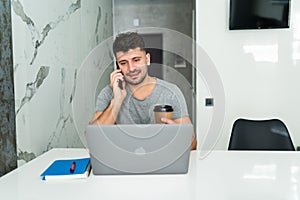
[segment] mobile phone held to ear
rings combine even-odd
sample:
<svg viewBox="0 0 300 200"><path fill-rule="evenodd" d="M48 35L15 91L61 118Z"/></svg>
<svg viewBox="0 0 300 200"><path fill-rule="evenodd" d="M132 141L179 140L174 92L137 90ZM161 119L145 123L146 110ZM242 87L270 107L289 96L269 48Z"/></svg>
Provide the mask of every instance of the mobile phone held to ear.
<svg viewBox="0 0 300 200"><path fill-rule="evenodd" d="M122 91L123 89L123 87L122 80L118 80L118 86ZM115 62L116 65L116 69L120 69L117 62Z"/></svg>

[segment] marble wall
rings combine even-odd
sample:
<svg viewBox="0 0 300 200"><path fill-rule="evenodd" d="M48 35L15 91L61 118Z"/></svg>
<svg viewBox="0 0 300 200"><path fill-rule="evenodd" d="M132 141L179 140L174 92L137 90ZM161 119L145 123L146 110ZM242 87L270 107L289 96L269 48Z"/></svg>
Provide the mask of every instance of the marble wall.
<svg viewBox="0 0 300 200"><path fill-rule="evenodd" d="M14 98L13 75L12 49L11 34L11 19L10 0L1 0L0 3L0 68L0 131L0 176L15 168L17 164L16 153L16 140L15 125Z"/></svg>
<svg viewBox="0 0 300 200"><path fill-rule="evenodd" d="M34 158L44 152L55 147L82 147L83 145L78 132L74 123L72 108L73 99L77 88L77 79L79 70L83 61L92 49L100 43L113 35L112 26L112 2L105 0L36 0L29 1L20 0L11 0L12 14L13 46L14 75L15 85L15 100L17 143L18 164L22 164Z"/></svg>

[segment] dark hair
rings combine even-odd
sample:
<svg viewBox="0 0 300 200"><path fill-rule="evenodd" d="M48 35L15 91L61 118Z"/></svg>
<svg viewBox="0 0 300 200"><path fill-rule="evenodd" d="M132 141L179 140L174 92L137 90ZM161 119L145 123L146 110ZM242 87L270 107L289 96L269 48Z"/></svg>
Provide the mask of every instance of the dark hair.
<svg viewBox="0 0 300 200"><path fill-rule="evenodd" d="M140 48L141 50L145 50L145 46L143 38L138 34L135 32L128 32L126 33L121 33L118 35L117 35L115 40L113 44L113 52L116 57L116 55L117 52L126 52L130 50L131 49Z"/></svg>

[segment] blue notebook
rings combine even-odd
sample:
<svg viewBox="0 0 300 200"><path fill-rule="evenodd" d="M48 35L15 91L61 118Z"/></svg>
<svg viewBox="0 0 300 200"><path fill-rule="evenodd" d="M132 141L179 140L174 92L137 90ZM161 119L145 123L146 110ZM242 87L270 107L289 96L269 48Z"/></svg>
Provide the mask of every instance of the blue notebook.
<svg viewBox="0 0 300 200"><path fill-rule="evenodd" d="M79 159L72 159L60 160L56 160L41 174L42 180L50 180L69 179L74 179L87 178L89 175L91 166L90 163L90 158L83 158Z"/></svg>

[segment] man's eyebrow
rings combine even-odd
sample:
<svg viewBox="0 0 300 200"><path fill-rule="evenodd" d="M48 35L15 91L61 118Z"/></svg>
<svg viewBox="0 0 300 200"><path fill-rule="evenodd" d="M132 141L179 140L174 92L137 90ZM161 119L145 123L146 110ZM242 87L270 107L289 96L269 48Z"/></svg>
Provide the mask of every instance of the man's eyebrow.
<svg viewBox="0 0 300 200"><path fill-rule="evenodd" d="M141 58L143 56L136 56L131 59L134 59Z"/></svg>
<svg viewBox="0 0 300 200"><path fill-rule="evenodd" d="M132 57L131 60L139 58L137 59L139 59L143 56L134 56L136 57ZM123 60L119 60L118 63L123 62L127 62L127 60L125 59Z"/></svg>
<svg viewBox="0 0 300 200"><path fill-rule="evenodd" d="M120 60L116 62L120 63L123 62L127 62L127 60Z"/></svg>

